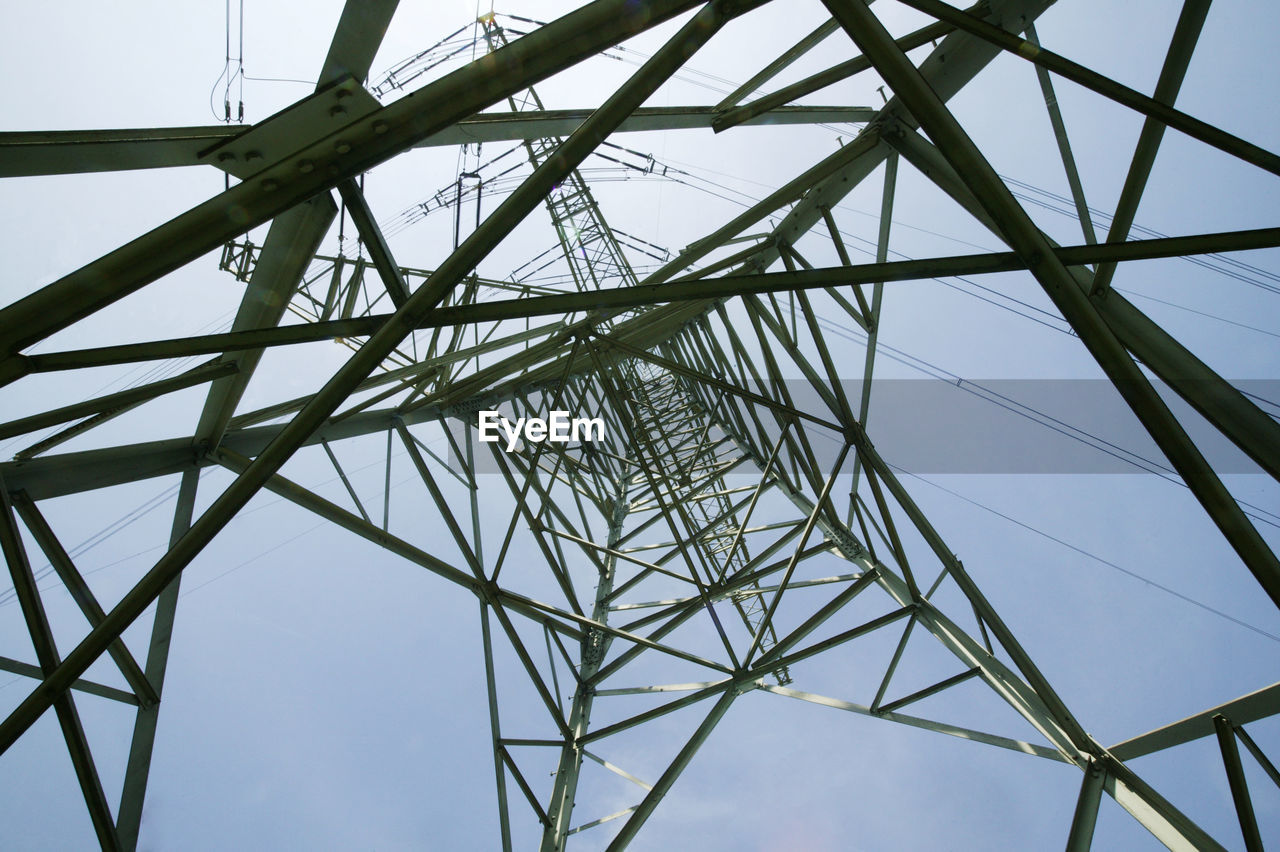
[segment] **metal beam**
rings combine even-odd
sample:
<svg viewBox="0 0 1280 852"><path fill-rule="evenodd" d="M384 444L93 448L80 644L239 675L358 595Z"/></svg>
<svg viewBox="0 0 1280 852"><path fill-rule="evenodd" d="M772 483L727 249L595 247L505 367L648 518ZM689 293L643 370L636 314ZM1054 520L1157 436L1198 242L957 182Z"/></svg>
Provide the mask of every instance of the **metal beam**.
<svg viewBox="0 0 1280 852"><path fill-rule="evenodd" d="M1219 713L1212 718L1224 765L1247 852L1263 852L1263 846L1233 730L1232 723Z"/></svg>
<svg viewBox="0 0 1280 852"><path fill-rule="evenodd" d="M1091 302L1126 348L1151 369L1210 422L1273 477L1280 479L1280 424L1199 359L1119 293L1113 290L1091 295ZM884 137L918 168L995 234L1002 237L998 227L935 147L915 132L887 133ZM1073 267L1070 271L1080 291L1089 293L1093 278L1084 270Z"/></svg>
<svg viewBox="0 0 1280 852"><path fill-rule="evenodd" d="M58 651L25 549L4 481L0 477L0 547L12 578L15 591L43 675L47 680L60 664ZM71 695L64 690L53 702L59 725L100 845L105 850L118 850L120 846L113 819L87 741L78 711Z"/></svg>
<svg viewBox="0 0 1280 852"><path fill-rule="evenodd" d="M979 37L1007 52L1033 63L1205 143L1274 174L1280 175L1280 156L1254 145L1147 96L974 16L938 0L899 0L904 4Z"/></svg>
<svg viewBox="0 0 1280 852"><path fill-rule="evenodd" d="M237 124L170 128L19 132L0 132L0 178L204 165L208 163L200 154L252 130ZM463 119L415 143L413 147L442 147L479 142L522 141L568 136L591 114L589 109L558 109L533 113L489 112ZM830 123L859 123L871 120L876 111L869 107L796 105L776 107L742 121L741 126L781 126ZM616 133L644 132L711 128L718 114L711 108L700 106L642 107L617 127Z"/></svg>
<svg viewBox="0 0 1280 852"><path fill-rule="evenodd" d="M597 689L587 684L596 675L613 639L608 633L593 631L587 633L588 638L581 646L581 656L577 673L578 682L573 695L567 723L575 739L563 743L548 809L549 821L543 834L540 848L551 851L563 849L569 832L585 749L579 739L588 732ZM608 602L616 575L617 559L611 555L604 560L597 587L592 619L603 624L607 622L609 613ZM626 507L627 483L625 478L620 484L613 515L609 520L606 548L614 548L621 536Z"/></svg>
<svg viewBox="0 0 1280 852"><path fill-rule="evenodd" d="M348 0L345 4L317 82L318 89L349 75L362 82L367 78L371 64L384 37L385 32L398 5L398 0Z"/></svg>
<svg viewBox="0 0 1280 852"><path fill-rule="evenodd" d="M283 213L273 221L231 327L231 333L277 326L285 314L290 300L337 213L337 208L326 193ZM219 359L237 367L234 375L218 381L210 388L195 431L193 442L198 445L217 446L262 357L263 349L238 350Z"/></svg>
<svg viewBox="0 0 1280 852"><path fill-rule="evenodd" d="M724 110L713 120L712 127L718 133L739 125L751 122L760 116L781 108L790 102L849 78L870 68L872 63L865 57L856 57L763 96L747 104ZM913 50L945 36L956 28L952 25L940 22L927 25L897 40L897 44L905 51Z"/></svg>
<svg viewBox="0 0 1280 852"><path fill-rule="evenodd" d="M1211 735L1214 731L1213 716L1223 715L1240 725L1270 717L1280 712L1280 682L1271 685L1195 714L1178 721L1114 745L1107 750L1118 759L1126 761Z"/></svg>
<svg viewBox="0 0 1280 852"><path fill-rule="evenodd" d="M711 279L693 278L616 288L440 307L418 322L416 328L423 329L537 316L556 316L578 311L612 311L624 308L794 290L1025 270L1026 265L1015 252L996 252L768 273L740 274ZM370 316L119 345L24 356L28 373L36 373L336 339L372 335L390 319L390 313ZM1078 266L1106 261L1119 262L1263 248L1280 246L1280 227L1137 240L1121 243L1056 247L1052 250L1065 266ZM1149 330L1137 331L1140 324L1127 307L1107 317L1134 329L1124 340L1145 352L1164 346ZM1174 355L1153 359L1157 363L1172 362Z"/></svg>
<svg viewBox="0 0 1280 852"><path fill-rule="evenodd" d="M128 851L136 848L161 706L158 702L148 707L140 707L135 718L118 813L117 823L122 845ZM158 694L162 696L181 581L179 575L163 590L158 599L152 626L146 663L146 675ZM198 470L189 469L182 475L170 533L170 546L186 532L191 523L199 477Z"/></svg>
<svg viewBox="0 0 1280 852"><path fill-rule="evenodd" d="M35 504L23 491L11 496L14 507L90 625L95 626L102 621L105 613L83 577ZM117 639L107 650L142 706L149 706L159 702L159 695L121 639Z"/></svg>
<svg viewBox="0 0 1280 852"><path fill-rule="evenodd" d="M501 141L530 141L570 135L590 114L590 109L547 109L529 113L507 112L484 113L464 120L417 143L417 148ZM615 133L711 129L719 115L714 109L702 106L641 107L619 125ZM872 107L795 105L765 110L742 122L743 126L780 126L833 123L862 123L872 119L876 112Z"/></svg>
<svg viewBox="0 0 1280 852"><path fill-rule="evenodd" d="M1280 787L1280 772L1267 756L1242 726L1233 724L1233 729L1236 735L1244 744L1264 771L1279 789Z"/></svg>
<svg viewBox="0 0 1280 852"><path fill-rule="evenodd" d="M131 407L169 393L232 375L239 370L235 363L211 362L200 365L177 376L120 391L0 424L0 439L10 438L88 416L117 411L123 408Z"/></svg>
<svg viewBox="0 0 1280 852"><path fill-rule="evenodd" d="M1110 243L1126 240L1132 226L1164 133L1165 124L1149 116L1144 121L1129 169L1118 200L1106 241ZM1212 0L1185 0L1153 96L1156 101L1172 106L1175 102ZM1092 292L1106 293L1115 272L1115 264L1103 262L1095 272Z"/></svg>
<svg viewBox="0 0 1280 852"><path fill-rule="evenodd" d="M78 679L72 684L71 689L77 691L116 701L123 704L137 706L138 702L137 697L131 692L84 679ZM0 656L0 670L39 680L43 678L43 672L40 666L24 662L7 657Z"/></svg>
<svg viewBox="0 0 1280 852"><path fill-rule="evenodd" d="M754 92L822 41L839 27L835 19L828 19L786 51L716 104L714 109L721 111L735 106L745 97Z"/></svg>
<svg viewBox="0 0 1280 852"><path fill-rule="evenodd" d="M1178 422L1056 255L1042 234L944 104L861 0L824 0L850 36L875 63L876 67L966 183L1081 339L1242 560L1275 604L1280 608L1280 561L1246 516Z"/></svg>
<svg viewBox="0 0 1280 852"><path fill-rule="evenodd" d="M165 128L20 132L0 132L0 178L199 165L199 153L210 147L239 135L245 128L238 126L217 125Z"/></svg>
<svg viewBox="0 0 1280 852"><path fill-rule="evenodd" d="M608 847L609 852L618 852L628 846L659 803L671 789L680 774L692 760L698 750L727 711L738 694L736 684L730 683L724 690L723 694L645 797Z"/></svg>
<svg viewBox="0 0 1280 852"><path fill-rule="evenodd" d="M1042 66L1037 65L1035 69L1042 92L1063 165L1085 241L1090 244L1097 243L1096 236L1075 159L1071 149L1068 135L1051 77ZM1025 32L1029 40L1039 48L1039 43L1034 24L1028 24Z"/></svg>
<svg viewBox="0 0 1280 852"><path fill-rule="evenodd" d="M1029 755L1059 762L1068 762L1058 751L1041 745L900 713L878 713L873 708L840 699L815 694L780 686L766 684L760 688L775 694L873 718L891 721L988 745L996 746Z"/></svg>
<svg viewBox="0 0 1280 852"><path fill-rule="evenodd" d="M460 120L623 39L654 26L698 4L697 0L657 0L644 6L642 15L626 0L598 0L543 27L492 54L493 61L466 66L395 102L305 144L297 153L95 261L0 310L0 356L8 356L110 304L340 182L369 169ZM493 74L492 67L507 69L505 73Z"/></svg>
<svg viewBox="0 0 1280 852"><path fill-rule="evenodd" d="M1074 813L1066 847L1067 852L1090 852L1102 793L1105 781L1105 771L1099 761L1091 761L1084 771L1081 789Z"/></svg>
<svg viewBox="0 0 1280 852"><path fill-rule="evenodd" d="M399 268L396 264L380 228L367 203L362 190L355 180L349 178L338 184L338 189L371 257L388 294L396 308L403 307L409 296L408 286Z"/></svg>

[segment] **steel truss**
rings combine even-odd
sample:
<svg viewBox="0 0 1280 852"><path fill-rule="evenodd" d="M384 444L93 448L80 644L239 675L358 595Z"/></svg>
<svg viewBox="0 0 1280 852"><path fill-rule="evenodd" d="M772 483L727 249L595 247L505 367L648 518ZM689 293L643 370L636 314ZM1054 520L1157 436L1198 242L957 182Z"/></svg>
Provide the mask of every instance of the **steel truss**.
<svg viewBox="0 0 1280 852"><path fill-rule="evenodd" d="M762 2L595 2L511 41L490 18L482 23L494 53L382 106L361 85L397 3L348 2L314 94L256 127L16 135L0 140L4 175L209 164L239 178L224 193L0 311L0 383L38 383L40 374L203 354L212 360L177 376L0 424L3 438L66 425L0 465L0 538L36 660L0 659L0 669L31 677L36 685L0 725L0 749L9 749L47 710L54 709L102 848L136 848L183 570L255 495L268 490L476 596L483 647L502 848L522 847L533 824L543 850L562 850L579 831L615 832L609 849L628 846L733 703L747 692L767 692L1076 766L1084 777L1067 847L1088 849L1103 790L1170 848L1215 849L1221 846L1141 778L1126 761L1216 734L1248 849L1262 848L1237 742L1280 784L1280 775L1243 726L1280 711L1279 684L1107 748L1085 730L873 444L868 391L851 399L814 304L835 305L870 338L860 375L872 377L884 287L892 282L969 273L1024 270L1040 284L1270 598L1280 605L1280 562L1138 367L1144 363L1270 475L1280 478L1280 426L1109 285L1120 261L1280 246L1280 228L1130 241L1128 231L1165 129L1188 135L1275 176L1277 157L1173 107L1209 3L1186 1L1156 89L1149 97L1038 46L1033 25L1046 0L991 0L965 12L935 0L901 0L937 21L896 41L862 0L824 0L832 19L711 110L642 109L645 100L731 20ZM647 275L636 275L578 168L610 134L632 128L833 120L848 108L787 108L791 101L842 78L875 71L893 92L881 109L856 108L859 136ZM1059 247L1037 227L946 106L1003 50L1031 62L1050 97L1053 77L1071 80L1146 118L1110 233L1098 243L1054 99L1049 100L1085 243ZM420 144L456 144L458 130L524 143L530 171L433 271L397 264L357 177ZM44 500L179 474L169 549L113 607L100 603L40 510ZM246 286L230 332L37 354L30 347L221 246L223 266ZM917 168L1010 248L1008 252L889 262L888 247L898 169ZM598 110L548 114L532 87L631 36L697 10ZM266 348L341 338L354 352L318 391L245 412L240 403ZM478 276L476 267L537 207L549 210L572 285L562 288ZM175 390L208 386L191 436L54 454L50 451ZM901 636L874 693L857 702L804 691L801 664L882 630ZM607 437L599 442L523 443L514 453L477 441L475 411L497 407L513 419L563 410L601 413ZM1035 742L904 712L913 704L974 680L1038 732ZM617 736L696 704L704 717L657 777L641 779L608 758ZM100 699L137 707L121 798L103 788L76 708ZM389 523L391 446L403 446L448 535L424 547ZM885 175L876 262L852 263L832 209L877 170ZM33 576L28 538L46 555L91 627L70 651L60 652ZM351 438L386 434L388 483L382 510L362 503L341 462ZM840 30L862 55L752 102L743 98ZM955 659L954 675L902 695L893 677L927 633ZM585 767L595 763L634 786L634 805L610 814L575 809ZM323 452L341 478L351 509L281 475L290 458ZM341 203L355 224L370 259L320 254ZM199 473L212 466L232 472L232 483L196 514ZM154 603L155 617L145 655L120 635ZM826 241L841 264L814 268L797 247L802 238ZM541 706L541 724L512 718L506 692ZM128 688L84 679L107 654ZM555 755L549 783L528 770L531 750ZM653 682L654 669L695 673L693 682ZM440 458L423 436L445 435L452 461ZM271 223L263 246L240 240L252 227ZM942 588L960 592L960 612L937 602ZM513 661L519 685L503 682L500 660ZM797 373L814 400L793 397ZM746 235L773 216L768 233Z"/></svg>

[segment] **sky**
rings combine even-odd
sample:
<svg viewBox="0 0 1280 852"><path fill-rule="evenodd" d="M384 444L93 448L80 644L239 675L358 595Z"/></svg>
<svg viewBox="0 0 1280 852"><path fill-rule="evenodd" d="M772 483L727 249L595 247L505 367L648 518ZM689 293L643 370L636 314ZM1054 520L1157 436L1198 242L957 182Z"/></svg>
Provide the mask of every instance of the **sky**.
<svg viewBox="0 0 1280 852"><path fill-rule="evenodd" d="M497 848L497 830L478 608L473 597L271 495L259 496L186 570L139 848ZM947 474L907 469L905 485L1088 731L1106 746L1272 683L1280 660L1280 617L1184 487L1154 474ZM632 848L811 849L1050 848L1064 842L1081 779L1064 765L759 692L739 698ZM5 13L10 39L0 63L11 81L0 131L206 125L220 119L228 36L246 76L230 93L255 123L310 92L342 6L244 0L242 52L237 10L217 3L26 4ZM1010 274L887 286L877 376L919 379L921 362L967 381L1097 379L1101 373L1029 276ZM592 187L612 226L676 252L852 138L856 126L635 133L614 140L688 175L676 180L601 180ZM81 266L223 189L223 175L197 167L0 181L7 266L0 288L3 305ZM1280 359L1275 249L1231 255L1252 269L1165 259L1121 266L1114 285L1229 380L1273 379ZM1034 221L1061 243L1083 242L1074 220L1042 205L1068 191L1032 66L1004 55L951 104L999 173L1017 184ZM1177 107L1272 151L1280 147L1280 114L1268 109L1277 12L1264 2L1222 0L1211 9ZM1280 203L1271 177L1171 131L1162 146L1136 222L1165 235L1273 226ZM103 603L113 602L164 552L176 477L46 501L40 507L77 559ZM0 823L16 849L86 848L93 837L52 713L0 759ZM1180 4L1060 1L1036 24L1042 44L1147 93L1153 88ZM243 287L217 268L217 254L205 257L35 348L50 351L223 328L233 315ZM709 104L826 18L820 3L767 6L723 30L649 105ZM1113 211L1142 121L1122 108L1059 79L1056 88L1091 207ZM1132 762L1134 770L1230 849L1242 846L1216 744L1208 738ZM890 250L909 258L999 249L996 239L904 163L900 170ZM475 150L418 150L367 176L369 204L383 221L451 184ZM469 3L400 4L369 81L488 10ZM863 695L898 638L886 632L796 668L797 688L839 697ZM243 409L316 389L349 352L324 342L267 356ZM43 376L1 389L6 420L144 379L145 368ZM693 708L617 738L607 759L652 782L706 712ZM197 388L158 400L71 449L191 434L203 397ZM391 527L433 553L455 551L400 447L392 465ZM1030 729L973 681L915 708L958 723L1026 738ZM105 701L79 701L110 801L118 795L132 714ZM596 107L635 65L600 60L537 87L548 108ZM874 249L881 169L835 210L856 263ZM444 213L389 238L400 264L430 269L449 253L453 223ZM370 509L382 510L384 436L344 441L342 462ZM636 803L636 788L588 763L574 823ZM500 278L554 240L540 210L479 268ZM1280 487L1260 475L1227 475L1225 484L1260 513L1263 538L1280 546ZM508 651L498 657L506 730L536 729L540 717ZM1107 798L1095 837L1099 849L1159 848L1154 838ZM955 663L917 637L900 685L905 693L952 673ZM87 628L52 577L41 586L64 655ZM337 502L347 498L323 455L303 453L284 472ZM809 104L877 106L879 79L866 74L806 98ZM1263 836L1280 836L1280 795L1245 757ZM32 660L17 605L0 589L0 654ZM838 31L781 82L848 58L856 49ZM863 352L860 334L832 316L838 359L858 379ZM873 6L896 35L923 19L891 0ZM1247 727L1272 760L1280 756L1280 723L1271 718ZM0 710L7 713L31 688L27 679L0 675ZM549 21L566 5L519 2L498 11ZM547 586L525 537L519 583ZM832 249L811 237L797 247L818 266L836 263ZM203 476L197 512L231 479L216 469ZM603 848L611 835L607 826L576 834L570 848ZM150 611L125 636L137 654L145 650ZM513 789L518 838L529 838L534 825ZM698 679L678 667L650 673L655 683ZM652 53L671 23L627 46ZM812 561L818 576L843 570L834 555ZM494 517L510 517L509 498L491 497ZM88 673L114 683L109 662ZM335 229L321 252L340 251ZM776 499L761 509L791 517ZM548 777L534 755L529 776Z"/></svg>

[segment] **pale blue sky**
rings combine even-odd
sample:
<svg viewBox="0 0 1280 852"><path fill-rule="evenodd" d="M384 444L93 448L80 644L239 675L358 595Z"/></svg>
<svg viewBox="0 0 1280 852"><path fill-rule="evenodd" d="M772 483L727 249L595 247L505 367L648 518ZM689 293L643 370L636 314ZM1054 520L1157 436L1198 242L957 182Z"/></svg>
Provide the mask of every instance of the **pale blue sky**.
<svg viewBox="0 0 1280 852"><path fill-rule="evenodd" d="M271 496L260 497L186 572L140 848L496 848L498 832L475 598ZM1274 682L1280 643L1115 570L1118 566L1278 636L1280 617L1185 489L1152 475L927 477L987 509L908 476L907 486L1086 728L1105 746ZM756 692L739 700L642 833L634 849L1041 849L1064 843L1081 777L1069 766ZM225 56L222 3L24 4L5 13L10 36L0 64L9 82L0 131L211 124L208 99ZM0 279L0 303L8 304L220 191L224 178L210 169L166 170L0 181L6 272ZM1100 374L1076 337L933 282L888 285L881 340L967 379L1097 378ZM1123 265L1114 284L1227 378L1275 378L1280 351L1276 282L1268 290L1180 260ZM1272 109L1277 13L1269 3L1222 0L1213 6L1177 106L1270 150L1280 150L1280 113ZM1274 226L1280 206L1274 179L1170 131L1136 220L1168 235ZM852 137L847 126L632 134L620 143L757 198ZM1000 56L952 106L1001 174L1064 196L1068 192L1031 65ZM93 837L52 713L0 759L0 824L13 849L87 848ZM1180 3L1059 0L1036 25L1043 44L1146 92L1154 85ZM47 351L194 332L229 321L242 291L210 255L46 342ZM742 208L673 182L600 183L596 195L614 227L677 251ZM245 1L245 67L249 76L314 79L342 5ZM1142 122L1098 95L1055 81L1090 205L1112 211ZM1137 772L1229 848L1241 846L1216 744L1209 738L1132 764ZM999 248L997 241L903 163L891 249L911 257ZM819 2L775 4L727 27L690 65L737 83L825 18ZM169 530L165 506L84 554L80 564L104 602L114 602L156 558ZM368 177L371 207L384 219L453 181L456 150L417 151ZM163 478L42 505L64 542L79 543L176 483ZM373 66L373 77L475 17L473 3L404 3ZM888 633L796 670L797 687L844 698L862 693L898 636ZM315 388L348 351L328 343L267 357L245 407ZM11 416L82 398L142 374L125 369L34 378L0 390ZM704 704L616 740L614 761L651 782L706 710ZM109 427L81 447L190 434L203 392L196 388L149 405L147 416ZM110 801L118 797L131 713L85 700L80 705ZM1021 737L1030 729L974 681L918 712ZM425 549L453 550L403 454L395 460L392 514ZM597 61L590 75L557 77L538 89L548 107L594 107L634 66ZM399 262L429 269L447 254L452 223L433 219L392 238ZM879 171L836 210L856 257L874 239ZM596 816L636 803L635 789L591 764L577 803ZM501 276L552 240L539 210L480 272ZM1097 836L1098 849L1157 848L1143 827L1105 798ZM381 507L383 436L347 448L357 490ZM300 83L246 81L246 120L257 122L310 91ZM868 74L806 99L813 104L878 105L877 80ZM303 455L284 472L338 501L344 496L322 456ZM1227 478L1235 495L1271 513L1280 512L1280 487L1258 475ZM18 609L0 604L0 655L32 658ZM1053 309L1028 275L974 279L1037 309ZM1263 834L1280 835L1280 793L1249 769ZM46 594L64 654L84 631L64 592ZM511 660L503 656L512 728L536 722ZM681 79L657 93L651 104L715 103L719 94ZM1030 206L1033 218L1061 243L1082 242L1071 218ZM941 655L925 648L903 691L950 674ZM854 47L837 31L803 67L811 71L852 55ZM921 19L890 0L873 7L897 34ZM1280 721L1248 726L1272 759L1280 758ZM31 682L0 675L0 712L17 705ZM498 9L546 21L565 9L547 1ZM1280 251L1232 255L1263 270L1280 271ZM850 339L837 354L858 379L862 347ZM217 470L203 479L200 509L229 477ZM575 837L574 849L604 848L605 827ZM519 838L534 826L512 786ZM880 376L915 377L905 365L882 358ZM146 634L137 624L126 636L140 655ZM1262 536L1280 546L1280 526L1262 523ZM669 25L634 46L652 50ZM815 243L815 264L836 261ZM87 676L112 678L101 662ZM336 230L321 249L337 251Z"/></svg>

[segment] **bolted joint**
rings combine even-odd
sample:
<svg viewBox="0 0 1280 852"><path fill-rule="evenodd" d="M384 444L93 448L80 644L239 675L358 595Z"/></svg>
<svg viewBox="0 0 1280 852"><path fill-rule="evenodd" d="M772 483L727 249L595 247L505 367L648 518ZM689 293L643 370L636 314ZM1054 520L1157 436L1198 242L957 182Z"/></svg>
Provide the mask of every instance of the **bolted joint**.
<svg viewBox="0 0 1280 852"><path fill-rule="evenodd" d="M843 436L846 442L854 446L856 450L860 451L874 448L874 445L861 422L855 420L845 425Z"/></svg>
<svg viewBox="0 0 1280 852"><path fill-rule="evenodd" d="M619 498L613 502L612 521L613 525L620 528L623 524L630 511L630 502L623 498Z"/></svg>
<svg viewBox="0 0 1280 852"><path fill-rule="evenodd" d="M766 686L764 676L748 669L740 669L734 673L730 688L736 697Z"/></svg>
<svg viewBox="0 0 1280 852"><path fill-rule="evenodd" d="M599 666L603 659L606 647L606 634L598 628L593 627L587 629L581 642L582 664L583 668Z"/></svg>
<svg viewBox="0 0 1280 852"><path fill-rule="evenodd" d="M496 581L486 578L486 579L473 581L472 587L477 595L486 603L491 606L497 608L500 604L499 595L501 590Z"/></svg>
<svg viewBox="0 0 1280 852"><path fill-rule="evenodd" d="M853 560L869 555L867 549L844 527L832 527L827 534L830 540L834 542L846 559Z"/></svg>

